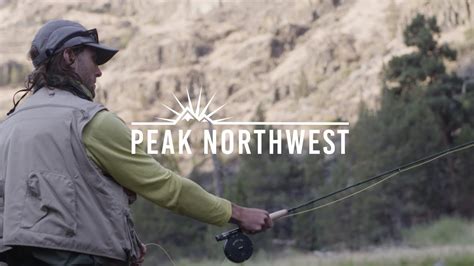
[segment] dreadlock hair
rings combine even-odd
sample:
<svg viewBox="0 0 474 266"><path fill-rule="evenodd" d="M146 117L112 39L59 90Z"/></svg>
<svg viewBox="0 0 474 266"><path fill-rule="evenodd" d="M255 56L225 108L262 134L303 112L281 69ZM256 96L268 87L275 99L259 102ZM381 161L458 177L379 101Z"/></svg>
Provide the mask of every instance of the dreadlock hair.
<svg viewBox="0 0 474 266"><path fill-rule="evenodd" d="M68 90L68 78L76 80L82 83L80 76L73 70L71 66L74 61L69 64L66 62L63 56L63 50L60 51L51 58L34 69L27 77L24 84L25 88L17 91L13 97L13 108L6 114L9 115L14 112L20 101L30 92L34 93L44 86L54 86L55 88ZM32 45L28 53L28 57L33 61L39 54L38 48ZM80 46L71 47L73 54L76 55L80 54L86 47L80 45ZM16 94L24 92L18 101L15 101Z"/></svg>

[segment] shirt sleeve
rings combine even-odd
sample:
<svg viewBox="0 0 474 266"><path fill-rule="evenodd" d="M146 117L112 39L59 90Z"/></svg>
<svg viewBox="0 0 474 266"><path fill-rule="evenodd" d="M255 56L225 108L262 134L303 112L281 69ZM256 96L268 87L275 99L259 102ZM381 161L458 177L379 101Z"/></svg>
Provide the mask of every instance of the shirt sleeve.
<svg viewBox="0 0 474 266"><path fill-rule="evenodd" d="M231 203L227 200L218 197L207 192L195 182L180 176L159 164L156 160L145 152L145 145L137 145L136 154L131 154L131 131L119 117L109 111L101 111L88 123L83 132L83 140L88 156L105 172L111 176L121 185L160 206L206 223L222 226L228 222L231 216Z"/></svg>

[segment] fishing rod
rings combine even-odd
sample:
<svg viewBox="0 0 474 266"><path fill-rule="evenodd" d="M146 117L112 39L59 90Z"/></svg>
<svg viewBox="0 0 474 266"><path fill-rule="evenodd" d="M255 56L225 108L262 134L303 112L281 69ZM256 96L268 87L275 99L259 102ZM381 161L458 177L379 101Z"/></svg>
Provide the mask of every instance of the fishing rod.
<svg viewBox="0 0 474 266"><path fill-rule="evenodd" d="M357 183L343 188L320 197L308 201L292 208L279 210L270 214L271 220L276 220L280 218L294 216L298 215L326 207L354 196L371 188L399 174L419 167L448 155L457 152L474 147L474 140L466 143L462 144L409 163L379 174L361 181ZM240 228L234 228L234 229L224 232L215 236L216 241L221 241L226 240L224 247L224 254L229 260L236 263L240 263L250 258L253 252L253 246L252 242L248 236L244 234ZM326 199L353 188L378 180L362 189L330 202L305 210L297 212L302 209L322 200Z"/></svg>

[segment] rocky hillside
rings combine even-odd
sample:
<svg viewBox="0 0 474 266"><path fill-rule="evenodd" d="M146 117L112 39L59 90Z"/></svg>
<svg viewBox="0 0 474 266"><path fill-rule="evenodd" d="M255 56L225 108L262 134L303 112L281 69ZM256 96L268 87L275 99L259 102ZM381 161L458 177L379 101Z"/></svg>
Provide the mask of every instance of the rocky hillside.
<svg viewBox="0 0 474 266"><path fill-rule="evenodd" d="M442 28L441 41L448 43L459 51L458 63L450 67L464 77L474 77L474 0L376 0L238 1L160 1L142 0L134 1L116 0L48 1L26 0L22 1L0 0L0 109L2 116L9 107L14 89L21 87L23 76L31 70L26 54L34 34L43 23L50 19L61 18L79 21L89 28L98 28L101 42L121 49L116 58L103 67L103 75L98 82L98 100L103 102L126 121L149 121L157 117L173 117L160 103L179 109L171 93L175 93L181 100L186 100L186 88L190 89L191 97L196 97L200 86L206 87L209 97L216 92L213 108L228 103L219 113L220 117L231 116L234 120L247 121L252 119L258 106L262 106L268 121L331 121L339 119L356 122L358 109L362 102L371 107L376 107L380 89L380 72L391 57L410 51L403 45L402 29L417 12L436 16Z"/></svg>
<svg viewBox="0 0 474 266"><path fill-rule="evenodd" d="M207 88L209 94L217 93L215 104L228 103L223 114L241 120L251 119L260 103L266 111L267 120L344 120L355 121L358 107L362 102L375 107L380 86L379 75L384 65L390 57L407 51L402 42L401 29L416 12L437 16L443 31L442 40L454 45L461 53L459 65L452 67L464 75L472 74L472 51L474 40L474 0L441 0L429 1L395 0L386 1L370 0L347 1L337 0L277 1L112 1L15 1L1 0L0 5L0 76L2 112L8 108L13 88L17 88L31 67L25 55L34 33L43 22L55 18L64 18L79 21L88 27L98 27L102 42L122 49L116 58L104 67L104 75L99 81L100 99L126 120L149 120L156 116L169 116L158 102L176 106L170 92L185 100L185 88L190 88L191 96L195 95L199 86Z"/></svg>

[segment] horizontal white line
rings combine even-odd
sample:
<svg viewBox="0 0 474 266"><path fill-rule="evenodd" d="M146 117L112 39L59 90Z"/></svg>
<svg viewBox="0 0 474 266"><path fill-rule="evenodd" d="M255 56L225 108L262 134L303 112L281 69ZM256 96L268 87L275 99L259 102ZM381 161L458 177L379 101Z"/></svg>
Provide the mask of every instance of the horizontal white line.
<svg viewBox="0 0 474 266"><path fill-rule="evenodd" d="M333 125L348 126L350 122L226 122L222 121L224 122L216 122L213 124L218 125Z"/></svg>
<svg viewBox="0 0 474 266"><path fill-rule="evenodd" d="M131 122L131 125L135 126L139 126L154 125L174 125L177 123L173 122Z"/></svg>
<svg viewBox="0 0 474 266"><path fill-rule="evenodd" d="M219 122L215 121L211 124L216 125L244 125L242 126L249 125L280 125L313 126L348 126L351 124L348 122L224 122L226 121ZM135 126L156 125L174 125L177 123L173 122L168 122L170 123L164 122L132 122L131 124Z"/></svg>

